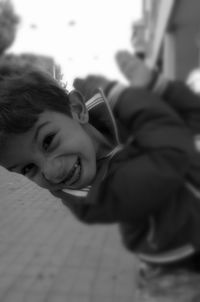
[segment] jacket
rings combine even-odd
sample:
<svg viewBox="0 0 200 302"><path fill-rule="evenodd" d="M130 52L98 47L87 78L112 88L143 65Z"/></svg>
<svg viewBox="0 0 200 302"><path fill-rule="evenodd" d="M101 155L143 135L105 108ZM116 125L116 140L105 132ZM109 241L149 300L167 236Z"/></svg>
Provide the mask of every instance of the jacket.
<svg viewBox="0 0 200 302"><path fill-rule="evenodd" d="M189 256L199 249L200 243L198 232L200 225L200 201L190 188L187 182L187 175L191 165L190 160L194 153L194 144L190 132L177 114L158 97L141 89L129 88L122 88L117 95L117 101L109 97L110 104L101 90L86 103L90 118L89 122L112 141L113 148L105 158L97 162L98 172L91 188L86 188L78 192L66 190L55 194L74 214L81 221L89 224L98 223L119 223L121 228L123 241L128 248L138 254L140 258L146 261L156 263L163 263L175 261Z"/></svg>

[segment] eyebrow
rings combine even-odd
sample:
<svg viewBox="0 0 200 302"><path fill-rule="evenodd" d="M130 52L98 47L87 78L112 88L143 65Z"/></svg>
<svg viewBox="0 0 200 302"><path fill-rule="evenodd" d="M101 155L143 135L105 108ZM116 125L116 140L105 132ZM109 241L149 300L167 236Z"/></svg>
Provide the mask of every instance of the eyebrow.
<svg viewBox="0 0 200 302"><path fill-rule="evenodd" d="M48 121L45 122L39 125L36 129L33 140L36 141L37 141L38 137L39 134L42 128L51 123Z"/></svg>
<svg viewBox="0 0 200 302"><path fill-rule="evenodd" d="M13 170L19 165L14 165L10 167L5 168L9 171L12 172L13 172Z"/></svg>
<svg viewBox="0 0 200 302"><path fill-rule="evenodd" d="M40 132L42 128L51 123L48 121L45 122L39 125L36 129L34 136L33 141L36 141ZM15 168L19 166L17 163L16 165L11 166L6 169L12 172Z"/></svg>

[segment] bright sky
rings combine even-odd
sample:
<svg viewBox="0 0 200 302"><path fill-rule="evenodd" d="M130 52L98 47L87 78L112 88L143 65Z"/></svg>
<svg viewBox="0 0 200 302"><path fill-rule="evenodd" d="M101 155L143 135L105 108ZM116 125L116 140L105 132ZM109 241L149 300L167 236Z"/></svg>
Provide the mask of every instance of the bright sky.
<svg viewBox="0 0 200 302"><path fill-rule="evenodd" d="M115 52L120 49L133 50L130 42L131 34L131 28L134 21L140 19L142 0L12 0L16 13L20 16L21 20L18 30L16 39L9 51L15 53L30 52L38 54L44 54L52 56L61 65L65 79L70 85L76 76L82 77L92 73L105 75L113 79L124 80L118 69L114 59Z"/></svg>

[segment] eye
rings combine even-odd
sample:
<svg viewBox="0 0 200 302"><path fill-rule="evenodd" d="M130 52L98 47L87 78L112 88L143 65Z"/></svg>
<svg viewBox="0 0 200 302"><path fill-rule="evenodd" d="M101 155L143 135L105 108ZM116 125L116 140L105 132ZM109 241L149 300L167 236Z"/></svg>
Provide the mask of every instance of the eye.
<svg viewBox="0 0 200 302"><path fill-rule="evenodd" d="M51 135L47 135L44 139L42 143L42 146L43 150L48 151L49 147L50 148L55 135L56 134L49 134Z"/></svg>
<svg viewBox="0 0 200 302"><path fill-rule="evenodd" d="M31 172L32 174L35 168L35 165L31 163L31 164L26 165L21 171L21 174L25 176L30 175Z"/></svg>

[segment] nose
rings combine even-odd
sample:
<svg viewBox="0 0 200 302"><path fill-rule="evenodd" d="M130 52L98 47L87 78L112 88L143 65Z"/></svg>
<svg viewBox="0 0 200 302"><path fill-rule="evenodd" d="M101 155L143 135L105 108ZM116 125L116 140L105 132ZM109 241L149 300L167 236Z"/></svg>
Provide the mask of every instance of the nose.
<svg viewBox="0 0 200 302"><path fill-rule="evenodd" d="M57 159L46 159L43 164L43 169L42 173L45 179L51 182L52 183L58 183L62 181L64 177L64 174L62 162L60 159L56 158Z"/></svg>

